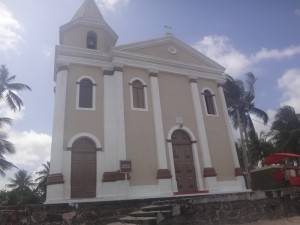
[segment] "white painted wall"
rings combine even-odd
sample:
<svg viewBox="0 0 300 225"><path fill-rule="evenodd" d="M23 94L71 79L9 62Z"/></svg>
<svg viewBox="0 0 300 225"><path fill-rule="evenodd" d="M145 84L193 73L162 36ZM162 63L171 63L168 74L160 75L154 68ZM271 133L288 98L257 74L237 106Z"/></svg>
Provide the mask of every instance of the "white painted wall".
<svg viewBox="0 0 300 225"><path fill-rule="evenodd" d="M63 173L63 156L64 150L63 146L64 134L65 109L66 101L67 83L68 75L68 71L69 70L65 69L58 72L56 81L55 98L54 112L53 125L52 138L51 153L50 174ZM64 184L58 184L54 185L49 185L47 188L47 201L49 200L60 199L64 198Z"/></svg>

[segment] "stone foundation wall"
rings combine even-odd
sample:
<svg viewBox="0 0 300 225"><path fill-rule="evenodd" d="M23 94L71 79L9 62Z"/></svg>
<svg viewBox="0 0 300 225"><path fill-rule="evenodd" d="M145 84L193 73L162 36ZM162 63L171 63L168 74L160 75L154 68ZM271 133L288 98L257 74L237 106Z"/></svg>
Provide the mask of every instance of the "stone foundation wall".
<svg viewBox="0 0 300 225"><path fill-rule="evenodd" d="M193 203L185 204L182 208L182 214L179 216L163 222L163 225L211 225L240 224L252 222L255 222L259 220L271 220L298 215L300 215L300 203L297 199L281 198L271 198L273 199L249 200L242 200L223 202L197 203Z"/></svg>
<svg viewBox="0 0 300 225"><path fill-rule="evenodd" d="M0 207L0 225L72 225L104 225L116 221L120 218L127 215L131 212L138 210L142 207L152 204L154 202L169 202L172 204L180 205L182 215L164 221L161 225L212 225L235 224L240 224L257 221L263 219L276 219L289 216L300 215L300 201L296 198L290 198L290 196L267 198L263 195L255 193L242 193L240 194L212 195L163 199L134 200L130 201L119 201L103 203L89 203L70 206L71 205L36 205L12 207Z"/></svg>

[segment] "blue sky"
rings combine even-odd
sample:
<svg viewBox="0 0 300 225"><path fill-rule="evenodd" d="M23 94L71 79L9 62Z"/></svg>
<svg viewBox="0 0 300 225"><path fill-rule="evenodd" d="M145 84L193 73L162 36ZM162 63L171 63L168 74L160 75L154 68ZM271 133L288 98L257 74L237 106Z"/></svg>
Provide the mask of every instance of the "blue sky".
<svg viewBox="0 0 300 225"><path fill-rule="evenodd" d="M215 0L122 0L98 0L99 6L106 20L119 36L118 44L128 43L164 36L164 25L172 26L172 31L175 36L193 46L208 56L214 59L227 68L227 72L236 77L242 78L244 73L251 71L258 77L256 89L257 93L256 105L269 112L271 118L280 105L289 104L293 106L300 112L300 0L254 0L250 1L234 0L219 1ZM15 142L19 152L10 158L20 167L35 171L37 165L48 159L51 140L53 102L53 71L54 47L58 42L58 31L60 26L69 21L83 0L0 0L0 64L6 64L12 74L16 74L19 81L29 84L34 91L21 94L27 107L20 113L13 115L2 105L0 109L0 114L12 116L16 119L14 127L10 129L11 135L11 140ZM257 124L260 130L265 128Z"/></svg>

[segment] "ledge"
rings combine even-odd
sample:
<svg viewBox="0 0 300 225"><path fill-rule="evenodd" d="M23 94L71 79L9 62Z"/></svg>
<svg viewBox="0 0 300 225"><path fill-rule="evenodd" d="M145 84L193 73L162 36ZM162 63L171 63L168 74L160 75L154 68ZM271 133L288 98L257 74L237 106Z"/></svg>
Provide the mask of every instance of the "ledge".
<svg viewBox="0 0 300 225"><path fill-rule="evenodd" d="M167 169L159 169L157 172L157 179L171 179L172 177L172 176L169 170Z"/></svg>
<svg viewBox="0 0 300 225"><path fill-rule="evenodd" d="M63 175L60 173L56 173L58 174L50 174L47 179L47 185L63 184L64 182Z"/></svg>
<svg viewBox="0 0 300 225"><path fill-rule="evenodd" d="M126 174L124 173L119 172L121 171L117 171L113 172L104 172L103 175L102 182L112 182L126 180ZM128 181L130 178L130 177L128 174L127 177Z"/></svg>
<svg viewBox="0 0 300 225"><path fill-rule="evenodd" d="M235 168L235 175L236 177L241 176L243 176L243 173L241 168Z"/></svg>
<svg viewBox="0 0 300 225"><path fill-rule="evenodd" d="M203 177L216 177L217 175L217 174L214 168L204 168L203 171Z"/></svg>

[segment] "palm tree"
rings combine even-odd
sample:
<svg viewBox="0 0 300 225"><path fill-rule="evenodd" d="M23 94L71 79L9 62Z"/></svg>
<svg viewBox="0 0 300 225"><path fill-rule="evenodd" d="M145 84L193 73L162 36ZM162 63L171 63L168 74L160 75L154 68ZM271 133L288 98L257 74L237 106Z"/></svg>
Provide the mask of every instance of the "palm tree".
<svg viewBox="0 0 300 225"><path fill-rule="evenodd" d="M25 192L29 190L33 187L34 183L32 182L32 178L30 174L25 170L19 170L15 173L14 178L11 178L10 181L11 183L7 185L10 189L11 188L16 191Z"/></svg>
<svg viewBox="0 0 300 225"><path fill-rule="evenodd" d="M297 114L296 113L294 108L290 106L285 106L281 108L280 108L275 116L275 120L272 124L271 131L272 138L276 146L278 151L283 152L300 153L300 121Z"/></svg>
<svg viewBox="0 0 300 225"><path fill-rule="evenodd" d="M35 173L39 176L34 181L38 183L37 188L37 190L41 192L41 196L43 200L44 200L46 196L47 181L48 175L49 177L50 166L50 162L47 162L43 164L43 169Z"/></svg>
<svg viewBox="0 0 300 225"><path fill-rule="evenodd" d="M255 92L254 87L256 80L255 76L251 73L246 73L247 80L244 82L240 80L236 80L230 76L227 76L226 82L224 86L224 91L227 104L228 108L228 112L233 122L234 127L239 129L241 141L243 158L243 162L245 166L245 170L248 186L250 186L251 180L250 182L249 167L248 152L249 136L249 132L255 130L252 119L251 118L251 114L255 115L262 120L265 125L268 121L268 117L267 113L260 109L255 106Z"/></svg>
<svg viewBox="0 0 300 225"><path fill-rule="evenodd" d="M0 68L0 100L4 100L13 111L19 110L23 107L23 102L17 93L18 91L27 90L31 90L29 86L21 83L13 83L16 77L17 76L10 76L8 70L3 64ZM15 151L13 144L7 141L7 137L5 133L0 131L0 175L5 177L5 171L15 166L6 160L5 154L10 153L14 153ZM7 118L0 118L0 128L2 128L3 124L11 124L11 119Z"/></svg>
<svg viewBox="0 0 300 225"><path fill-rule="evenodd" d="M7 68L3 65L2 65L0 69L0 99L3 99L13 111L19 110L21 109L23 105L23 101L22 100L17 93L18 91L27 90L31 90L31 88L25 84L21 83L11 83L15 80L16 76L15 75L11 76L10 76Z"/></svg>
<svg viewBox="0 0 300 225"><path fill-rule="evenodd" d="M15 152L15 149L12 143L7 140L7 136L4 132L0 132L0 174L1 176L5 176L5 171L13 167L15 167L12 163L6 160L5 155L6 154L8 153L11 154ZM4 124L11 124L11 119L7 118L0 118L0 128L2 128Z"/></svg>
<svg viewBox="0 0 300 225"><path fill-rule="evenodd" d="M275 147L272 141L270 141L270 135L267 133L262 132L258 135L253 129L249 134L249 142L248 146L249 150L249 157L251 165L255 165L258 166L258 162L262 161L264 158L270 154L276 152Z"/></svg>

